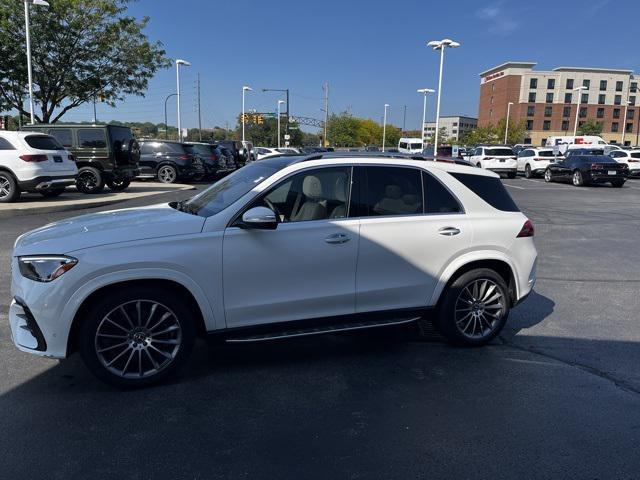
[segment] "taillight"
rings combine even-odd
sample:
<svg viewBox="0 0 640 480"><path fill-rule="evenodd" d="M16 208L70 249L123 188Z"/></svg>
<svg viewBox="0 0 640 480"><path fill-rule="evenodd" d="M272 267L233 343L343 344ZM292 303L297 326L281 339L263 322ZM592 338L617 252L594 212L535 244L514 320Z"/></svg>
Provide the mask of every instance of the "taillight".
<svg viewBox="0 0 640 480"><path fill-rule="evenodd" d="M210 158L211 161L217 161L218 159L216 155L211 155Z"/></svg>
<svg viewBox="0 0 640 480"><path fill-rule="evenodd" d="M534 159L532 160L537 161L541 161L545 159L541 157L536 157L538 156L532 158Z"/></svg>
<svg viewBox="0 0 640 480"><path fill-rule="evenodd" d="M591 165L591 169L594 170L599 170L603 169L603 166L601 164L593 163Z"/></svg>
<svg viewBox="0 0 640 480"><path fill-rule="evenodd" d="M181 160L189 160L191 157L188 155L182 155L178 158Z"/></svg>
<svg viewBox="0 0 640 480"><path fill-rule="evenodd" d="M75 155L70 154L69 156L68 154L68 160L75 162L76 160L74 156Z"/></svg>
<svg viewBox="0 0 640 480"><path fill-rule="evenodd" d="M533 223L529 220L527 219L519 233L518 232L517 238L533 237L534 235L534 228Z"/></svg>
<svg viewBox="0 0 640 480"><path fill-rule="evenodd" d="M627 161L630 163L640 163L640 160L630 159Z"/></svg>
<svg viewBox="0 0 640 480"><path fill-rule="evenodd" d="M18 158L26 162L40 162L47 161L48 159L47 155L22 155Z"/></svg>
<svg viewBox="0 0 640 480"><path fill-rule="evenodd" d="M495 158L492 157L484 157L483 160L491 160Z"/></svg>

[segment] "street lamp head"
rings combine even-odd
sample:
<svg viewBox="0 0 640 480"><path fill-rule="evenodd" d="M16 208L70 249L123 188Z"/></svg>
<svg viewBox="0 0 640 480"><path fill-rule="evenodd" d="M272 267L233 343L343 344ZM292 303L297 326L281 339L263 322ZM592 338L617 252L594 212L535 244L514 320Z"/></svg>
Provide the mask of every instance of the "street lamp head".
<svg viewBox="0 0 640 480"><path fill-rule="evenodd" d="M420 93L426 94L429 93L435 93L435 89L423 88L422 89L418 89L417 92Z"/></svg>
<svg viewBox="0 0 640 480"><path fill-rule="evenodd" d="M508 105L512 105L515 103L513 102L508 102Z"/></svg>
<svg viewBox="0 0 640 480"><path fill-rule="evenodd" d="M437 50L448 47L451 48L455 48L460 47L460 43L447 38L444 39L439 41L431 41L427 43L427 46L431 47L435 50Z"/></svg>
<svg viewBox="0 0 640 480"><path fill-rule="evenodd" d="M384 107L387 108L391 105L388 104L384 104Z"/></svg>
<svg viewBox="0 0 640 480"><path fill-rule="evenodd" d="M283 100L278 100L278 104L283 104L286 102Z"/></svg>
<svg viewBox="0 0 640 480"><path fill-rule="evenodd" d="M191 65L191 63L185 60L181 59L176 59L176 65L192 66Z"/></svg>
<svg viewBox="0 0 640 480"><path fill-rule="evenodd" d="M25 0L25 4L26 3L34 5L46 6L46 7L50 6L48 2L44 0Z"/></svg>
<svg viewBox="0 0 640 480"><path fill-rule="evenodd" d="M253 89L251 87L247 86L244 86L242 87L243 91L252 91Z"/></svg>

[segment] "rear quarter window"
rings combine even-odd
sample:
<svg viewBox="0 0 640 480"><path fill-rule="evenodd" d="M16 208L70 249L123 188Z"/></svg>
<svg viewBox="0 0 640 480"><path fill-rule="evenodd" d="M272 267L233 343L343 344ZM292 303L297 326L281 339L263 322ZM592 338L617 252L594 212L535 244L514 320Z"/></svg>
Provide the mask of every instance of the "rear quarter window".
<svg viewBox="0 0 640 480"><path fill-rule="evenodd" d="M101 129L79 129L77 133L79 146L82 148L106 148L107 144L106 138L105 131Z"/></svg>
<svg viewBox="0 0 640 480"><path fill-rule="evenodd" d="M57 140L50 136L46 135L30 135L25 137L25 142L32 148L40 150L63 150L64 148Z"/></svg>
<svg viewBox="0 0 640 480"><path fill-rule="evenodd" d="M481 175L469 174L454 172L448 172L455 178L481 198L487 203L498 210L509 212L519 212L519 209L509 194L499 178Z"/></svg>

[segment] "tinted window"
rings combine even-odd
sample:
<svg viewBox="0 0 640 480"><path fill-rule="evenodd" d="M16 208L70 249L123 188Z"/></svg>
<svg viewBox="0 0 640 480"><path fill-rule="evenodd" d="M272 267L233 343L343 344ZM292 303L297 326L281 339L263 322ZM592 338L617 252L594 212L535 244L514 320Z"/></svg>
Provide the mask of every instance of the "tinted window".
<svg viewBox="0 0 640 480"><path fill-rule="evenodd" d="M495 156L515 156L515 154L511 148L488 148L485 153L486 155Z"/></svg>
<svg viewBox="0 0 640 480"><path fill-rule="evenodd" d="M366 167L359 170L365 174L357 179L360 186L360 192L358 201L354 208L353 216L379 216L419 214L423 213L422 185L421 170L398 167Z"/></svg>
<svg viewBox="0 0 640 480"><path fill-rule="evenodd" d="M462 210L459 203L456 199L442 183L427 172L422 172L425 203L424 213L460 213Z"/></svg>
<svg viewBox="0 0 640 480"><path fill-rule="evenodd" d="M630 155L630 157L635 159L640 158L640 152L631 152Z"/></svg>
<svg viewBox="0 0 640 480"><path fill-rule="evenodd" d="M537 154L537 156L542 157L554 157L554 155L553 151L539 151Z"/></svg>
<svg viewBox="0 0 640 480"><path fill-rule="evenodd" d="M72 147L73 143L72 138L72 133L71 129L53 129L49 131L49 135L55 138L59 143L65 147Z"/></svg>
<svg viewBox="0 0 640 480"><path fill-rule="evenodd" d="M493 207L502 211L514 212L519 211L519 209L509 194L499 178L480 175L459 173L450 172L451 175Z"/></svg>
<svg viewBox="0 0 640 480"><path fill-rule="evenodd" d="M26 143L31 147L35 149L44 150L62 150L65 148L59 144L57 140L52 137L43 135L30 135L25 138Z"/></svg>
<svg viewBox="0 0 640 480"><path fill-rule="evenodd" d="M423 148L421 143L412 143L411 145L411 149L414 150Z"/></svg>
<svg viewBox="0 0 640 480"><path fill-rule="evenodd" d="M152 145L153 144L146 143L142 143L140 147L140 150L141 154L150 154L154 153L154 149Z"/></svg>
<svg viewBox="0 0 640 480"><path fill-rule="evenodd" d="M127 146L129 142L133 137L132 131L128 128L124 127L113 127L109 127L111 140L114 144L118 141L121 142L124 148L128 148Z"/></svg>
<svg viewBox="0 0 640 480"><path fill-rule="evenodd" d="M105 132L100 129L78 129L78 140L80 148L106 148L106 139Z"/></svg>
<svg viewBox="0 0 640 480"><path fill-rule="evenodd" d="M15 149L11 143L7 140L3 138L0 137L0 150L13 150Z"/></svg>
<svg viewBox="0 0 640 480"><path fill-rule="evenodd" d="M201 155L211 155L212 151L211 146L207 145L197 144L193 145L187 145L186 147L188 152Z"/></svg>

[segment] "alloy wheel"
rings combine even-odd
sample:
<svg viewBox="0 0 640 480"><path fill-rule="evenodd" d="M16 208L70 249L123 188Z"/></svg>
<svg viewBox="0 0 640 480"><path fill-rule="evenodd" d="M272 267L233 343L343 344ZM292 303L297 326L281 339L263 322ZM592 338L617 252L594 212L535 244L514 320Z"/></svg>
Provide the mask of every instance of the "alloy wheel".
<svg viewBox="0 0 640 480"><path fill-rule="evenodd" d="M545 172L544 176L545 182L551 182L552 179L550 170L546 169Z"/></svg>
<svg viewBox="0 0 640 480"><path fill-rule="evenodd" d="M471 282L462 289L455 303L455 319L458 330L465 336L472 339L481 339L492 334L499 325L501 319L504 314L506 302L502 291L494 281L486 278L481 278Z"/></svg>
<svg viewBox="0 0 640 480"><path fill-rule="evenodd" d="M11 184L8 178L2 175L0 175L0 198L5 198L11 195Z"/></svg>
<svg viewBox="0 0 640 480"><path fill-rule="evenodd" d="M176 179L176 173L175 171L172 167L166 166L165 167L161 167L158 172L158 177L161 182L166 183L173 183Z"/></svg>
<svg viewBox="0 0 640 480"><path fill-rule="evenodd" d="M573 184L576 186L580 186L583 184L582 177L581 173L580 172L576 170L573 175Z"/></svg>
<svg viewBox="0 0 640 480"><path fill-rule="evenodd" d="M97 328L94 342L96 355L102 366L117 377L138 379L152 376L163 370L173 362L182 344L182 329L177 317L172 310L157 301L140 299L127 302L118 306L105 315Z"/></svg>
<svg viewBox="0 0 640 480"><path fill-rule="evenodd" d="M99 180L91 171L85 171L80 173L77 178L77 184L83 189L89 191L94 189L98 186Z"/></svg>

